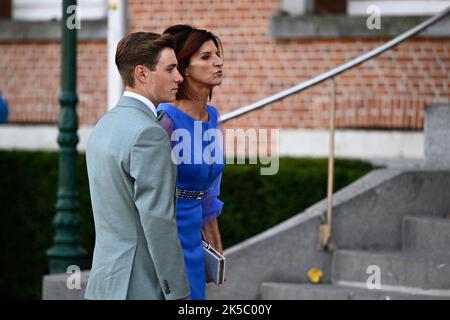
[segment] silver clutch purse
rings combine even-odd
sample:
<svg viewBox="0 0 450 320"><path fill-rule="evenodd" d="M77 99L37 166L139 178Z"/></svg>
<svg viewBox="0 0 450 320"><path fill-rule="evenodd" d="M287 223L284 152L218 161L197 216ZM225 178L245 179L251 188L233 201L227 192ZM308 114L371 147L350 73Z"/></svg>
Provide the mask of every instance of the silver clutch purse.
<svg viewBox="0 0 450 320"><path fill-rule="evenodd" d="M226 258L216 250L209 244L203 240L203 249L205 264L205 268L207 277L213 282L217 285L223 284L225 277L225 266Z"/></svg>

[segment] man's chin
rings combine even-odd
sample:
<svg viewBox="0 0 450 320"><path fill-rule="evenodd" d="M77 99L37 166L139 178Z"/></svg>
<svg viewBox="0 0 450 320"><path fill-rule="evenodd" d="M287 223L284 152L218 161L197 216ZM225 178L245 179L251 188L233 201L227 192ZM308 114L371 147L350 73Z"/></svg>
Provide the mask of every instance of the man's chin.
<svg viewBox="0 0 450 320"><path fill-rule="evenodd" d="M168 103L172 102L176 100L176 95L172 95L170 96L169 96L165 98L164 99L163 101L162 99L162 103Z"/></svg>

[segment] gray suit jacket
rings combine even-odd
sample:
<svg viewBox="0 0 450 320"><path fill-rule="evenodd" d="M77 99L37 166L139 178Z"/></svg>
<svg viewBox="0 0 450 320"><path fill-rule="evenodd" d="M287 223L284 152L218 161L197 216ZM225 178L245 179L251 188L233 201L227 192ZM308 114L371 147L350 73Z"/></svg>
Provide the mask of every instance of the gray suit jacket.
<svg viewBox="0 0 450 320"><path fill-rule="evenodd" d="M171 147L166 131L160 127L155 116L148 106L136 99L129 97L122 97L117 105L101 118L91 133L87 146L86 157L92 206L96 235L94 255L85 295L85 299L177 299L187 296L190 292L188 281L186 276L184 259L178 235L175 216L176 167L171 160Z"/></svg>

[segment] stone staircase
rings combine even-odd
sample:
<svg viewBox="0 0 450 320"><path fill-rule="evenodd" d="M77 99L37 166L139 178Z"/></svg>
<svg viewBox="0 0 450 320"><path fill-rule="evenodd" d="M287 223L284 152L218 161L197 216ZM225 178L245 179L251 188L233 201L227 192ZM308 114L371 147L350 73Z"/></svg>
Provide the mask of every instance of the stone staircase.
<svg viewBox="0 0 450 320"><path fill-rule="evenodd" d="M396 300L450 299L450 218L404 216L402 222L402 248L398 251L376 251L336 250L333 254L331 272L331 283L326 284L284 283L266 282L261 285L260 291L262 299L337 300L362 300L369 299ZM379 288L370 289L367 283L369 278L373 279L374 272L371 266L379 267ZM374 284L370 279L369 284Z"/></svg>

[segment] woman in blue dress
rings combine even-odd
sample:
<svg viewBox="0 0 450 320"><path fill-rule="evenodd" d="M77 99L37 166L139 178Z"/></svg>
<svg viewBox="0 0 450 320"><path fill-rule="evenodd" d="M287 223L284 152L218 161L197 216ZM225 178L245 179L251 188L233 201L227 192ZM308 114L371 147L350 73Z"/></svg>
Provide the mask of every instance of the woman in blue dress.
<svg viewBox="0 0 450 320"><path fill-rule="evenodd" d="M223 152L223 133L219 121L219 113L215 107L207 103L211 99L213 88L221 84L223 63L221 55L222 51L222 46L219 38L210 32L185 25L174 25L163 32L173 34L176 42L176 52L178 63L178 69L185 80L179 86L176 99L173 103L160 104L158 110L162 127L168 132L172 145L172 156L177 165L177 194L176 211L178 231L184 255L187 274L191 290L190 299L199 300L205 300L206 279L202 243L202 230L207 241L221 253L223 252L217 218L221 211L223 204L218 198L220 191L220 183L225 160Z"/></svg>

